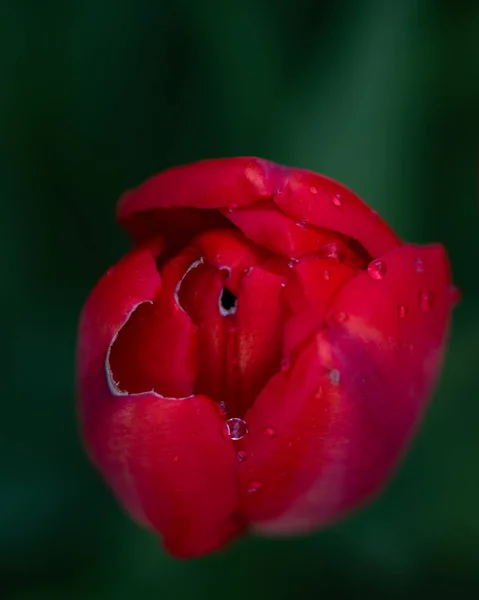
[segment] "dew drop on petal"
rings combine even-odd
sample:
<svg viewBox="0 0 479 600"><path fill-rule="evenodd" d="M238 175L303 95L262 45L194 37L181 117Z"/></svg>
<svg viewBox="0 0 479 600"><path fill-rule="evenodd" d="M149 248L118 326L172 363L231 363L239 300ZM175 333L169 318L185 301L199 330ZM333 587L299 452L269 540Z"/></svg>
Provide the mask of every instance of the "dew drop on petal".
<svg viewBox="0 0 479 600"><path fill-rule="evenodd" d="M224 401L220 401L218 404L220 411L223 415L226 415L228 411L228 407L226 403Z"/></svg>
<svg viewBox="0 0 479 600"><path fill-rule="evenodd" d="M329 378L332 385L338 385L340 380L340 371L337 369L332 369L329 373Z"/></svg>
<svg viewBox="0 0 479 600"><path fill-rule="evenodd" d="M243 450L239 450L236 455L238 462L242 463L243 462L247 459L247 452Z"/></svg>
<svg viewBox="0 0 479 600"><path fill-rule="evenodd" d="M287 281L283 280L282 279L280 286L282 287L280 288L285 288L287 284Z"/></svg>
<svg viewBox="0 0 479 600"><path fill-rule="evenodd" d="M314 397L316 401L317 400L320 400L323 394L323 390L322 387L319 387L316 392Z"/></svg>
<svg viewBox="0 0 479 600"><path fill-rule="evenodd" d="M332 203L336 206L340 207L342 203L341 199L341 195L338 193L339 194L335 194L332 198Z"/></svg>
<svg viewBox="0 0 479 600"><path fill-rule="evenodd" d="M311 186L310 189L310 193L313 194L317 194L318 192L318 188L315 186Z"/></svg>
<svg viewBox="0 0 479 600"><path fill-rule="evenodd" d="M225 438L235 441L242 439L248 432L246 423L243 419L239 418L231 418L226 421L223 426L223 434Z"/></svg>
<svg viewBox="0 0 479 600"><path fill-rule="evenodd" d="M283 358L281 361L280 367L282 372L287 372L290 368L291 365L290 360L289 358Z"/></svg>
<svg viewBox="0 0 479 600"><path fill-rule="evenodd" d="M404 305L400 305L398 308L398 315L400 319L405 318L408 312L408 310L406 306Z"/></svg>
<svg viewBox="0 0 479 600"><path fill-rule="evenodd" d="M323 271L323 276L324 280L329 281L331 277L331 272L327 269Z"/></svg>
<svg viewBox="0 0 479 600"><path fill-rule="evenodd" d="M320 257L325 258L337 260L340 262L344 261L346 256L345 251L343 244L336 242L328 242L319 249L319 253Z"/></svg>
<svg viewBox="0 0 479 600"><path fill-rule="evenodd" d="M287 265L290 268L294 268L299 261L298 259L294 258L290 258Z"/></svg>
<svg viewBox="0 0 479 600"><path fill-rule="evenodd" d="M231 204L228 208L228 212L232 213L233 212L238 208L238 205L236 204Z"/></svg>
<svg viewBox="0 0 479 600"><path fill-rule="evenodd" d="M379 259L375 259L368 264L367 271L369 276L373 279L378 280L382 279L385 275L387 271L387 267L385 262Z"/></svg>
<svg viewBox="0 0 479 600"><path fill-rule="evenodd" d="M433 296L432 292L424 291L419 293L419 305L420 309L424 312L426 312L432 307L433 301Z"/></svg>
<svg viewBox="0 0 479 600"><path fill-rule="evenodd" d="M418 258L413 261L413 263L414 267L417 273L422 273L424 272L424 268L422 259Z"/></svg>
<svg viewBox="0 0 479 600"><path fill-rule="evenodd" d="M250 481L247 488L247 492L250 494L254 494L260 492L263 487L263 485L260 481L254 480L255 481Z"/></svg>
<svg viewBox="0 0 479 600"><path fill-rule="evenodd" d="M264 430L264 434L268 439L272 439L276 437L276 429L272 427L266 427Z"/></svg>
<svg viewBox="0 0 479 600"><path fill-rule="evenodd" d="M307 228L309 224L308 221L303 219L297 222L296 221L296 226L297 226L302 229L306 229Z"/></svg>

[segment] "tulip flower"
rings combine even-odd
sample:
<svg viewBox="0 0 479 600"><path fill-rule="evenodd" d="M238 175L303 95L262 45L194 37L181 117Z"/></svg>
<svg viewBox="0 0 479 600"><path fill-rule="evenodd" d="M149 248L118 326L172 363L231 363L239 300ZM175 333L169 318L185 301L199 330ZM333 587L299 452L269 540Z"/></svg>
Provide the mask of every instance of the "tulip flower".
<svg viewBox="0 0 479 600"><path fill-rule="evenodd" d="M126 194L118 202L117 219L133 238L134 248L100 279L84 305L79 329L77 378L81 430L89 455L127 511L143 526L161 535L167 551L180 558L200 556L220 548L247 530L266 535L306 534L334 522L368 500L384 486L400 460L420 420L440 373L455 295L446 253L441 245L418 246L402 243L389 226L352 191L325 176L249 157L201 161L162 172Z"/></svg>

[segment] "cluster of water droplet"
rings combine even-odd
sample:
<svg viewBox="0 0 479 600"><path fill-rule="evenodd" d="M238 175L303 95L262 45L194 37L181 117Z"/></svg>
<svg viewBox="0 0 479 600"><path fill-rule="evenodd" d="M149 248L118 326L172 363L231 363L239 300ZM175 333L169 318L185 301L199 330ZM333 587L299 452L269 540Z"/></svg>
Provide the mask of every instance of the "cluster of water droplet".
<svg viewBox="0 0 479 600"><path fill-rule="evenodd" d="M387 266L384 260L376 259L370 262L367 268L367 272L370 277L375 280L380 280L384 278L387 272ZM433 306L434 297L431 291L424 290L418 293L418 305L421 311L426 312ZM413 262L413 266L416 273L420 274L424 274L424 265L422 259L416 258ZM402 319L406 317L409 311L406 305L402 304L398 307L398 316Z"/></svg>
<svg viewBox="0 0 479 600"><path fill-rule="evenodd" d="M247 423L244 419L236 417L225 420L222 432L224 437L232 441L238 441L244 438L248 433ZM247 493L257 493L263 488L263 484L259 481L255 480L249 482L247 489ZM263 434L267 439L271 440L275 438L277 434L276 428L272 427L265 427L263 430ZM236 453L237 462L242 463L248 459L248 454L246 450L238 450ZM219 407L223 415L227 413L227 408L224 402L221 402Z"/></svg>

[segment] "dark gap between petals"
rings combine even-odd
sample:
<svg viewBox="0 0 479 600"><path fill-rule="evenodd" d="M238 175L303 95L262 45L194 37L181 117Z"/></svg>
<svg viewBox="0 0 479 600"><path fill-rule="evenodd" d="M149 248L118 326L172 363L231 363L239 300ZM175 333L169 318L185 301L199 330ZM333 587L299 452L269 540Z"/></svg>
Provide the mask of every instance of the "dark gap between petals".
<svg viewBox="0 0 479 600"><path fill-rule="evenodd" d="M232 312L232 310L236 308L237 297L226 287L223 287L222 293L220 299L220 304L223 309L227 312Z"/></svg>

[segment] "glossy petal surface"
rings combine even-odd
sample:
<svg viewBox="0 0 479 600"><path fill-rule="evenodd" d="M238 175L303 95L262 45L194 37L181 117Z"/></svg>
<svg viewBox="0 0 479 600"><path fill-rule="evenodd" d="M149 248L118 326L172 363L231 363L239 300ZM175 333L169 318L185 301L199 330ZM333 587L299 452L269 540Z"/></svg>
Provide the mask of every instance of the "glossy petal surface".
<svg viewBox="0 0 479 600"><path fill-rule="evenodd" d="M91 457L128 511L139 521L163 537L166 550L178 557L200 556L221 547L248 527L268 535L305 534L344 516L376 493L387 481L404 452L437 381L443 358L452 307L450 266L442 246L404 246L384 221L348 188L324 176L251 157L204 161L171 169L153 177L121 198L116 214L121 225L127 229L137 246L95 286L84 308L79 330L78 363L79 411L84 439Z"/></svg>
<svg viewBox="0 0 479 600"><path fill-rule="evenodd" d="M276 376L257 400L247 417L251 432L244 448L249 454L248 472L242 468L243 490L247 490L252 468L255 478L263 483L261 494L243 494L244 509L260 531L271 533L288 534L306 531L340 517L379 489L395 466L412 433L435 383L442 361L442 351L451 309L447 294L450 283L447 261L441 247L416 247L404 246L384 255L388 273L380 280L374 280L365 272L350 280L339 293L327 320L327 327L316 336L302 353L290 372ZM335 309L347 314L347 320L339 322L333 317ZM415 271L414 260L421 258L424 269L420 274ZM273 428L277 433L273 440L264 435L265 428ZM428 290L431 305L424 306L422 290ZM399 309L403 305L409 307L405 317ZM406 277L412 282L409 288L402 285Z"/></svg>

